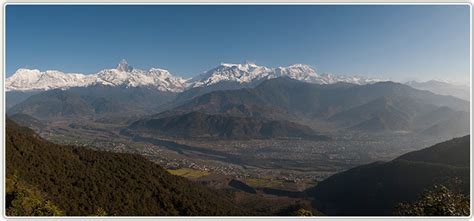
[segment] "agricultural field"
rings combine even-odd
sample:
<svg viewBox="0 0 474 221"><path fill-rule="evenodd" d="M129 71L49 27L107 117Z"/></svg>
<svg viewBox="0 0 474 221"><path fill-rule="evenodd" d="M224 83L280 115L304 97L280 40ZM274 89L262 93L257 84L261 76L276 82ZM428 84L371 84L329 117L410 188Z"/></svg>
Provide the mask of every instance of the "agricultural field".
<svg viewBox="0 0 474 221"><path fill-rule="evenodd" d="M167 171L174 175L180 176L191 179L195 179L207 176L209 175L209 172L203 171L198 170L190 168L180 168L178 169L168 169Z"/></svg>

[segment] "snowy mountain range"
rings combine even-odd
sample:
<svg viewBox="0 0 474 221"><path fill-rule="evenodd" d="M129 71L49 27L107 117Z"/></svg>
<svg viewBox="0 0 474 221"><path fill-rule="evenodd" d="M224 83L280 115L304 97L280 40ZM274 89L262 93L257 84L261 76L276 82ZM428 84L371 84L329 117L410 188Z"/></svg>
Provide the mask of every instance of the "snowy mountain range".
<svg viewBox="0 0 474 221"><path fill-rule="evenodd" d="M53 70L44 71L44 72L34 69L19 69L10 77L6 79L5 83L6 91L32 91L39 90L64 89L75 87L85 87L95 85L137 87L151 87L161 91L180 92L190 88L203 87L223 82L236 82L244 85L263 80L286 76L298 80L312 83L323 84L330 84L338 82L346 82L360 85L374 83L383 80L359 76L347 76L341 75L319 74L310 66L302 64L297 64L286 67L270 68L251 63L237 64L230 64L224 63L196 77L188 79L172 75L169 71L157 68L152 68L147 71L136 69L128 65L127 61L122 60L115 69L106 69L101 71L96 74L88 75L76 73L65 73Z"/></svg>
<svg viewBox="0 0 474 221"><path fill-rule="evenodd" d="M235 64L222 63L221 65L202 74L190 80L188 85L191 87L197 87L208 86L222 82L222 81L237 82L241 84L249 84L257 81L281 77L285 76L294 79L307 82L321 84L330 84L338 82L344 82L362 85L382 81L381 79L370 78L359 76L349 76L325 74L317 74L315 70L308 65L302 64L296 64L286 67L270 68L263 66L259 66L253 63Z"/></svg>
<svg viewBox="0 0 474 221"><path fill-rule="evenodd" d="M159 90L164 91L179 92L185 89L186 85L186 80L180 77L173 76L166 70L155 68L145 71L133 68L123 59L115 69L106 69L101 71L96 74L88 75L73 73L65 73L58 71L53 71L49 70L44 72L34 69L19 69L10 77L6 79L5 83L6 91L25 91L40 90L65 89L75 87L85 87L93 85L119 86L136 87L144 86L157 88Z"/></svg>

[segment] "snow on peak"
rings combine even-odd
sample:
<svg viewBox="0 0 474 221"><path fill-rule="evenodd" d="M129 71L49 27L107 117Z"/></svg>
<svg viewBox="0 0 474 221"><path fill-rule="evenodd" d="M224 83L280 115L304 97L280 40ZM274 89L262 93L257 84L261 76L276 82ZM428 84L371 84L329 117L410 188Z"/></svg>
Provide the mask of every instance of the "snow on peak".
<svg viewBox="0 0 474 221"><path fill-rule="evenodd" d="M277 78L278 77L287 77L298 80L312 83L325 84L330 84L338 82L344 82L358 84L374 83L381 80L357 76L350 76L325 74L319 75L311 66L303 64L296 64L285 67L270 68L262 66L259 66L253 63L245 62L247 63L241 64L221 63L219 66L204 73L192 79L189 84L190 87L199 87L212 85L221 82L234 82L242 84L245 84L257 82L257 80Z"/></svg>
<svg viewBox="0 0 474 221"><path fill-rule="evenodd" d="M302 81L313 82L317 80L318 76L318 75L315 70L311 67L307 65L301 64L296 64L286 67L279 67L274 70L274 77L280 77L285 76L298 80Z"/></svg>
<svg viewBox="0 0 474 221"><path fill-rule="evenodd" d="M133 67L128 65L128 62L124 59L123 58L119 64L118 64L116 69L119 71L124 72L131 72L133 69Z"/></svg>
<svg viewBox="0 0 474 221"><path fill-rule="evenodd" d="M224 81L237 82L242 84L247 83L267 77L271 73L271 69L263 66L259 66L255 64L246 62L248 63L238 64L222 63L217 67L210 70L192 79L190 82L191 87L196 87L212 85Z"/></svg>
<svg viewBox="0 0 474 221"><path fill-rule="evenodd" d="M72 73L68 74L58 71L54 70L50 70L43 72L33 68L33 70L21 68L16 71L12 76L6 79L5 83L7 91L16 91L39 90L47 90L59 88L80 87L88 86L94 82L93 77L81 74Z"/></svg>
<svg viewBox="0 0 474 221"><path fill-rule="evenodd" d="M322 84L330 84L338 82L344 82L356 84L366 84L378 82L382 80L367 77L324 74L319 74L311 66L303 64L296 64L285 67L270 68L263 66L259 66L252 62L246 62L242 64L222 63L218 66L200 75L190 79L186 79L172 75L169 71L158 68L152 68L147 71L136 69L129 65L126 60L122 60L115 69L105 69L100 71L96 74L88 75L72 73L64 73L59 71L49 70L44 72L34 69L32 70L23 68L19 69L10 77L6 79L5 83L7 91L47 90L60 88L62 89L74 87L86 87L92 85L123 86L130 87L139 87L143 86L157 89L163 91L180 92L190 87L200 87L207 86L223 82L233 82L245 85L252 85L267 79L282 77L287 77L306 82Z"/></svg>
<svg viewBox="0 0 474 221"><path fill-rule="evenodd" d="M321 74L319 79L318 80L320 84L334 84L332 83L342 82L355 84L362 85L367 84L371 84L382 81L387 81L387 79L383 79L373 78L363 76L353 75L341 75L325 74Z"/></svg>
<svg viewBox="0 0 474 221"><path fill-rule="evenodd" d="M121 86L132 87L138 87L143 86L155 88L161 91L179 92L184 90L186 86L186 80L180 77L174 76L165 69L152 68L148 71L139 70L129 66L126 60L122 60L115 69L108 69L102 70L96 74L88 75L72 73L65 73L58 71L54 71L50 70L43 72L35 69L33 70L23 68L19 69L10 77L6 79L5 83L7 91L25 91L38 90L65 89L73 87L85 87L93 85Z"/></svg>

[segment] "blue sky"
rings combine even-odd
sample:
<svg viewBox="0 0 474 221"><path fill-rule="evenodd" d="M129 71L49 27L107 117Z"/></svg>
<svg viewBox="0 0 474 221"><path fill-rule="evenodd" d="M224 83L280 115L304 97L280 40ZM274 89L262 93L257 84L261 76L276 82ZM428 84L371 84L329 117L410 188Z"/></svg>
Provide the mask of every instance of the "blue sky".
<svg viewBox="0 0 474 221"><path fill-rule="evenodd" d="M95 73L104 68L113 68L123 58L127 59L130 65L143 69L154 67L164 68L180 76L194 76L223 62L236 63L251 61L270 67L284 66L296 63L311 64L319 73L355 74L384 77L396 80L417 79L448 79L458 81L469 80L469 5L417 5L381 5L377 6L359 5L324 5L278 6L260 5L246 6L217 5L172 6L158 5L150 6L72 5L64 6L52 5L46 6L8 5L6 11L6 75L10 76L19 68L54 69L66 72Z"/></svg>

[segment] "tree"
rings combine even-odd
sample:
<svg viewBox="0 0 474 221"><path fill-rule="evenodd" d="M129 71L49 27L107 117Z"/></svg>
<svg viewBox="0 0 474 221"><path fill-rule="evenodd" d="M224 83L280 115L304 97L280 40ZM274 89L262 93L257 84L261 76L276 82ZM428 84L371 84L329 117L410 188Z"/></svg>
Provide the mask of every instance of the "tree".
<svg viewBox="0 0 474 221"><path fill-rule="evenodd" d="M295 216L313 216L312 212L303 208L301 208L295 212Z"/></svg>
<svg viewBox="0 0 474 221"><path fill-rule="evenodd" d="M92 215L96 216L108 216L107 212L102 208L100 207L96 210L95 214Z"/></svg>
<svg viewBox="0 0 474 221"><path fill-rule="evenodd" d="M470 205L469 198L462 194L453 191L442 185L437 185L431 190L427 190L422 194L420 199L414 202L410 203L401 203L396 207L395 211L395 215L404 216L469 216L470 212Z"/></svg>
<svg viewBox="0 0 474 221"><path fill-rule="evenodd" d="M57 207L54 203L49 200L45 200L41 195L40 192L29 186L19 182L17 176L13 174L12 178L8 177L6 181L6 191L7 199L6 214L9 216L63 216L66 214Z"/></svg>

